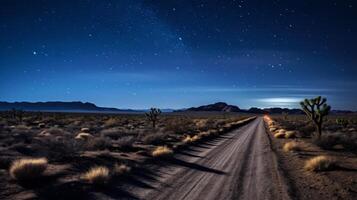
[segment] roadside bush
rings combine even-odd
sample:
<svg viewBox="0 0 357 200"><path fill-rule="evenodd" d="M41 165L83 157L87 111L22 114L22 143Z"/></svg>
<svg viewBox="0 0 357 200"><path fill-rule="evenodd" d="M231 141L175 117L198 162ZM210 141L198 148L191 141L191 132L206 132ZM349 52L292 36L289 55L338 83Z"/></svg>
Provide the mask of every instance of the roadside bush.
<svg viewBox="0 0 357 200"><path fill-rule="evenodd" d="M111 177L110 176L109 170L108 168L103 166L98 166L100 167L94 167L89 170L82 175L82 179L89 183L90 183L97 186L101 186L106 185L109 181Z"/></svg>
<svg viewBox="0 0 357 200"><path fill-rule="evenodd" d="M161 146L157 147L152 153L152 156L155 157L166 158L172 156L173 152L171 149L165 146Z"/></svg>
<svg viewBox="0 0 357 200"><path fill-rule="evenodd" d="M285 133L285 137L286 139L295 138L296 136L296 131L286 131Z"/></svg>
<svg viewBox="0 0 357 200"><path fill-rule="evenodd" d="M274 132L278 129L274 127L270 127L272 128L269 128L269 131L273 133Z"/></svg>
<svg viewBox="0 0 357 200"><path fill-rule="evenodd" d="M275 138L285 138L285 130L281 129L277 131L274 135Z"/></svg>
<svg viewBox="0 0 357 200"><path fill-rule="evenodd" d="M195 135L191 137L192 136L187 135L183 140L184 143L193 143L198 141L202 138L201 137L200 135ZM207 133L209 132L204 132Z"/></svg>
<svg viewBox="0 0 357 200"><path fill-rule="evenodd" d="M27 159L22 159L14 161L10 167L10 170L9 170L11 177L19 181L28 181L33 180L42 176L48 165L48 162L46 158L25 158Z"/></svg>
<svg viewBox="0 0 357 200"><path fill-rule="evenodd" d="M335 161L332 157L326 156L317 156L315 157L310 159L306 161L304 168L307 171L324 171L329 170L336 166L336 162Z"/></svg>
<svg viewBox="0 0 357 200"><path fill-rule="evenodd" d="M288 142L284 144L283 149L285 152L296 151L301 151L303 148L304 147L300 144L296 142L292 141L293 142Z"/></svg>

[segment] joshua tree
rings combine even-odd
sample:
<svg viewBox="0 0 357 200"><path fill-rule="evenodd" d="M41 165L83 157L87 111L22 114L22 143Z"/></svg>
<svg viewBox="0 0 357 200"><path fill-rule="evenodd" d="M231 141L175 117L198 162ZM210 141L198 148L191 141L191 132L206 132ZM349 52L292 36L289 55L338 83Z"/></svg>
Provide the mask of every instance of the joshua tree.
<svg viewBox="0 0 357 200"><path fill-rule="evenodd" d="M321 95L317 97L312 99L306 99L300 103L303 110L316 127L317 133L317 138L320 139L320 137L321 139L323 118L328 115L329 112L331 108L330 106L326 104L327 99L325 98L321 98Z"/></svg>
<svg viewBox="0 0 357 200"><path fill-rule="evenodd" d="M157 108L151 108L150 111L151 112L145 113L147 118L148 118L148 120L152 122L153 129L154 128L156 127L156 123L158 119L158 117L161 113L161 110Z"/></svg>

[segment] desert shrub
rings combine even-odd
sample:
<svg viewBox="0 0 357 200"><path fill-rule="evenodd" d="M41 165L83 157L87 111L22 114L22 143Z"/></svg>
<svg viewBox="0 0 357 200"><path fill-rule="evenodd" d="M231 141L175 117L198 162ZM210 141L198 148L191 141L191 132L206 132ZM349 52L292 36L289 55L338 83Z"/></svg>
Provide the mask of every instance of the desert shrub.
<svg viewBox="0 0 357 200"><path fill-rule="evenodd" d="M290 138L295 138L296 136L296 131L286 131L285 134L285 138L289 139Z"/></svg>
<svg viewBox="0 0 357 200"><path fill-rule="evenodd" d="M171 132L177 134L185 134L183 133L189 134L195 132L196 128L196 125L193 120L186 118L178 118L176 119L171 119L166 122L165 131L166 132Z"/></svg>
<svg viewBox="0 0 357 200"><path fill-rule="evenodd" d="M108 137L114 140L117 140L122 137L129 136L137 137L139 135L139 131L137 130L127 130L116 128L112 128L108 129L105 129L101 131L101 135L104 137Z"/></svg>
<svg viewBox="0 0 357 200"><path fill-rule="evenodd" d="M10 167L10 170L9 170L11 177L19 181L24 181L33 180L42 176L48 165L48 162L46 158L25 158L27 159L22 159L14 161Z"/></svg>
<svg viewBox="0 0 357 200"><path fill-rule="evenodd" d="M183 140L184 143L192 143L196 142L200 140L204 134L202 135L195 135L191 137L192 136L187 135ZM204 132L207 133L209 132Z"/></svg>
<svg viewBox="0 0 357 200"><path fill-rule="evenodd" d="M276 138L285 138L285 133L277 132L279 133L275 133L274 136Z"/></svg>
<svg viewBox="0 0 357 200"><path fill-rule="evenodd" d="M336 120L336 124L337 124L343 127L344 128L346 128L348 126L349 122L347 119L343 118L337 118Z"/></svg>
<svg viewBox="0 0 357 200"><path fill-rule="evenodd" d="M123 137L117 140L116 143L118 146L118 148L123 149L131 149L136 140L136 138L132 136L126 136L124 137Z"/></svg>
<svg viewBox="0 0 357 200"><path fill-rule="evenodd" d="M307 171L323 171L331 169L336 165L336 161L332 158L328 156L317 156L315 157L310 159L306 161L304 168Z"/></svg>
<svg viewBox="0 0 357 200"><path fill-rule="evenodd" d="M192 137L189 135L185 136L185 138L183 140L184 143L191 143L192 141Z"/></svg>
<svg viewBox="0 0 357 200"><path fill-rule="evenodd" d="M340 136L339 142L346 150L354 152L357 152L357 133L345 133Z"/></svg>
<svg viewBox="0 0 357 200"><path fill-rule="evenodd" d="M274 135L275 138L285 138L285 130L281 129L279 129Z"/></svg>
<svg viewBox="0 0 357 200"><path fill-rule="evenodd" d="M120 129L116 128L111 128L109 129L105 129L101 131L101 135L105 137L108 137L114 140L116 140L123 136L122 131Z"/></svg>
<svg viewBox="0 0 357 200"><path fill-rule="evenodd" d="M89 183L90 183L97 186L102 186L108 183L111 177L109 172L110 172L108 168L103 166L97 166L99 167L94 167L90 169L82 175L82 179Z"/></svg>
<svg viewBox="0 0 357 200"><path fill-rule="evenodd" d="M144 144L150 144L157 145L164 144L167 137L167 134L162 132L158 132L154 133L149 133L143 136L142 139L141 139Z"/></svg>
<svg viewBox="0 0 357 200"><path fill-rule="evenodd" d="M208 131L208 130L217 128L217 124L216 124L214 119L197 119L199 120L194 120L195 126L199 131Z"/></svg>
<svg viewBox="0 0 357 200"><path fill-rule="evenodd" d="M52 127L51 128L43 130L40 134L42 135L47 134L50 136L50 135L54 136L65 135L71 135L68 132L60 128Z"/></svg>
<svg viewBox="0 0 357 200"><path fill-rule="evenodd" d="M283 149L285 152L294 151L301 151L303 148L304 147L300 144L296 142L292 141L293 142L288 142L284 144Z"/></svg>
<svg viewBox="0 0 357 200"><path fill-rule="evenodd" d="M83 129L82 127L80 131L86 133L90 133L90 129L85 127Z"/></svg>
<svg viewBox="0 0 357 200"><path fill-rule="evenodd" d="M94 137L92 136L94 135L92 135L88 133L79 133L75 138L75 139L84 140L88 140Z"/></svg>
<svg viewBox="0 0 357 200"><path fill-rule="evenodd" d="M339 140L338 136L336 135L330 134L326 134L320 137L322 138L319 139L314 139L313 142L316 145L322 148L323 149L329 150L333 149L334 146L338 144Z"/></svg>
<svg viewBox="0 0 357 200"><path fill-rule="evenodd" d="M278 129L274 127L270 127L272 128L269 128L270 133L271 132L274 132Z"/></svg>
<svg viewBox="0 0 357 200"><path fill-rule="evenodd" d="M116 118L110 117L112 118L107 119L104 123L104 126L107 127L111 127L115 126L120 125L120 120L119 120Z"/></svg>
<svg viewBox="0 0 357 200"><path fill-rule="evenodd" d="M11 136L16 140L19 142L23 142L27 144L28 144L32 143L35 132L29 129L20 129L16 128L11 130Z"/></svg>
<svg viewBox="0 0 357 200"><path fill-rule="evenodd" d="M131 171L131 167L128 166L124 164L115 164L114 168L113 173L115 176L119 176L127 174Z"/></svg>
<svg viewBox="0 0 357 200"><path fill-rule="evenodd" d="M306 125L299 128L298 129L302 137L310 137L314 132L315 131L315 127L313 125L309 124Z"/></svg>
<svg viewBox="0 0 357 200"><path fill-rule="evenodd" d="M107 149L111 147L111 142L108 138L102 137L97 137L90 140L86 141L85 145L87 150L103 150Z"/></svg>
<svg viewBox="0 0 357 200"><path fill-rule="evenodd" d="M80 152L84 149L84 142L79 140L76 140L72 138L67 138L63 139L59 138L53 138L51 137L46 139L39 141L39 143L36 143L37 148L37 152L39 152L41 156L42 155L47 157L51 160L55 161L59 161L70 160L78 156Z"/></svg>
<svg viewBox="0 0 357 200"><path fill-rule="evenodd" d="M157 147L152 153L152 156L155 157L165 158L170 157L173 153L173 151L169 148L166 146L161 146Z"/></svg>

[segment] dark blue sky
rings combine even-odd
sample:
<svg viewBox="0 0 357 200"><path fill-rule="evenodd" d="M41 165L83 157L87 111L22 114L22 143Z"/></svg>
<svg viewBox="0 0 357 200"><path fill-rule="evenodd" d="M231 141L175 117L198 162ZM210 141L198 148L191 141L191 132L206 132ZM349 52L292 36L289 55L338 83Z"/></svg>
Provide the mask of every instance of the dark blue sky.
<svg viewBox="0 0 357 200"><path fill-rule="evenodd" d="M297 102L303 98L319 95L327 96L334 109L350 109L357 110L357 36L357 4L351 0L291 1L182 1L153 1L126 0L116 1L57 1L1 0L0 8L0 100L5 101L89 101L101 106L112 106L122 108L145 108L153 106L169 108L179 108L223 101L245 108L253 106L262 107L297 107Z"/></svg>

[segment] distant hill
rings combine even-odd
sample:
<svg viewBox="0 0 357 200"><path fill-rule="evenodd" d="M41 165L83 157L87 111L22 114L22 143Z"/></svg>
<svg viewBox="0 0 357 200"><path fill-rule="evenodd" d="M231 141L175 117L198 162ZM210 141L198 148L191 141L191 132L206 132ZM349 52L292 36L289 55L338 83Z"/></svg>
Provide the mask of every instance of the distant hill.
<svg viewBox="0 0 357 200"><path fill-rule="evenodd" d="M0 110L4 110L19 109L26 111L80 111L107 112L129 112L134 110L122 110L115 108L113 108L99 107L92 103L87 102L85 103L79 101L71 102L66 102L55 101L51 102L12 102L14 103L8 102L0 102Z"/></svg>
<svg viewBox="0 0 357 200"><path fill-rule="evenodd" d="M241 111L239 107L238 106L230 105L226 104L228 103L221 102L217 102L217 103L206 105L201 106L197 107L192 107L185 110L186 111L213 111L230 112L239 112Z"/></svg>

